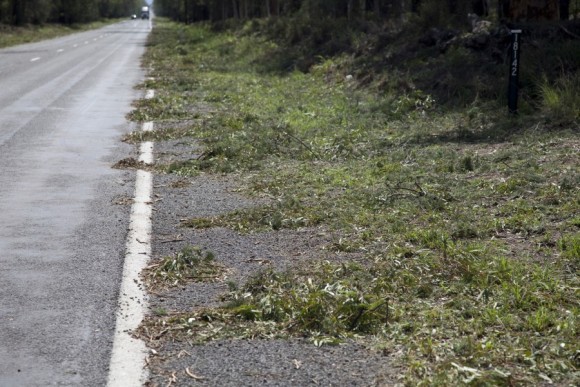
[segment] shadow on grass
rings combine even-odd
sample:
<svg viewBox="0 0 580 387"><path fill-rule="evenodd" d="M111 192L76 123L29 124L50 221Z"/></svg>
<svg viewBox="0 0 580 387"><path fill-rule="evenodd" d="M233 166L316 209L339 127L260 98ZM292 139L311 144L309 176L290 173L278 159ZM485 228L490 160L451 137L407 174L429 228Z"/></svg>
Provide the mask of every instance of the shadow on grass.
<svg viewBox="0 0 580 387"><path fill-rule="evenodd" d="M368 21L351 21L327 18L311 23L301 20L273 19L261 22L253 22L245 28L244 33L265 35L276 42L277 47L268 51L254 63L261 72L283 74L293 71L309 72L314 66L328 60L334 61L339 72L352 75L360 86L372 86L382 93L405 93L411 90L418 90L433 97L442 108L453 110L463 109L473 103L503 102L506 98L507 90L510 36L508 26L496 26L484 34L474 34L464 30L438 29L422 30L416 25L409 23L403 27L390 24L379 25ZM533 105L538 98L538 83L543 74L549 79L555 79L563 73L574 73L580 71L580 46L576 37L580 34L580 20L562 24L537 24L525 26L521 62L520 87L522 99Z"/></svg>

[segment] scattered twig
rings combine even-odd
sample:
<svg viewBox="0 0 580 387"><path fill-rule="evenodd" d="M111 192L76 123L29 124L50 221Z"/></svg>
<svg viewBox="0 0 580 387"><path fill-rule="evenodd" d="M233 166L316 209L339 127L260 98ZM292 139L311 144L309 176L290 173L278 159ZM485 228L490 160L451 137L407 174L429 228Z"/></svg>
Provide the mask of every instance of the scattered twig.
<svg viewBox="0 0 580 387"><path fill-rule="evenodd" d="M387 308L388 306L388 297L385 301L377 305L371 309L366 309L361 307L357 315L350 325L350 329L352 332L356 326L356 325L360 319L365 313L369 312L373 312L384 305L387 304Z"/></svg>
<svg viewBox="0 0 580 387"><path fill-rule="evenodd" d="M179 242L185 240L181 238L176 238L178 239L164 240L159 242L162 243L166 243Z"/></svg>
<svg viewBox="0 0 580 387"><path fill-rule="evenodd" d="M425 196L427 193L420 185L418 182L415 182L415 185L419 191L417 192L419 192L419 196Z"/></svg>
<svg viewBox="0 0 580 387"><path fill-rule="evenodd" d="M177 382L178 380L175 372L173 372L169 378L168 385L167 383L166 387L170 387L172 384Z"/></svg>
<svg viewBox="0 0 580 387"><path fill-rule="evenodd" d="M262 264L270 264L271 262L270 260L266 259L249 259L244 262L250 263L251 262L256 262Z"/></svg>
<svg viewBox="0 0 580 387"><path fill-rule="evenodd" d="M154 340L158 340L169 331L169 329L165 329L160 332L153 338Z"/></svg>
<svg viewBox="0 0 580 387"><path fill-rule="evenodd" d="M193 374L189 369L187 366L185 369L186 374L192 378L192 379L197 380L206 380L207 378Z"/></svg>
<svg viewBox="0 0 580 387"><path fill-rule="evenodd" d="M390 189L391 193L386 199L397 197L397 196L402 197L408 196L419 197L423 197L427 195L427 191L426 191L420 186L418 182L415 182L415 188L411 188L402 186L398 184L394 187L387 184L387 188ZM395 191L404 191L410 193L407 194L400 192Z"/></svg>
<svg viewBox="0 0 580 387"><path fill-rule="evenodd" d="M361 318L365 311L365 309L361 308L360 307L357 315L351 323L349 329L350 331L354 330L354 329L360 318Z"/></svg>
<svg viewBox="0 0 580 387"><path fill-rule="evenodd" d="M215 279L219 278L220 276L216 274L217 275L213 275L201 276L202 275L196 276L185 276L185 278L189 279L198 280Z"/></svg>
<svg viewBox="0 0 580 387"><path fill-rule="evenodd" d="M580 39L580 36L576 34L573 33L566 28L562 25L559 25L560 29L561 29L567 34L572 37L576 39Z"/></svg>
<svg viewBox="0 0 580 387"><path fill-rule="evenodd" d="M295 367L295 369L300 369L302 364L302 361L296 360L298 359L293 359L293 363Z"/></svg>
<svg viewBox="0 0 580 387"><path fill-rule="evenodd" d="M305 148L313 154L316 158L316 159L320 159L320 155L315 151L312 148L312 147L307 144L301 139L286 131L282 129L280 129L281 133L282 133L298 142Z"/></svg>
<svg viewBox="0 0 580 387"><path fill-rule="evenodd" d="M202 161L209 157L210 157L213 155L213 151L209 150L205 150L196 157L189 160L193 160Z"/></svg>

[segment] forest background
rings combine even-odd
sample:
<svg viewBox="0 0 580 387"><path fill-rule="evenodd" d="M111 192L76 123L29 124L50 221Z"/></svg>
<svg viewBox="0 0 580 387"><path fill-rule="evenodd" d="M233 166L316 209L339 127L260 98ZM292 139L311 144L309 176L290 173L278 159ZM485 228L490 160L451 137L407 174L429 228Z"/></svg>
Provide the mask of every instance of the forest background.
<svg viewBox="0 0 580 387"><path fill-rule="evenodd" d="M67 25L92 22L104 18L112 18L127 17L132 14L137 13L142 2L139 0L0 0L0 25L9 25L20 26L28 24L39 25L50 23L66 24Z"/></svg>

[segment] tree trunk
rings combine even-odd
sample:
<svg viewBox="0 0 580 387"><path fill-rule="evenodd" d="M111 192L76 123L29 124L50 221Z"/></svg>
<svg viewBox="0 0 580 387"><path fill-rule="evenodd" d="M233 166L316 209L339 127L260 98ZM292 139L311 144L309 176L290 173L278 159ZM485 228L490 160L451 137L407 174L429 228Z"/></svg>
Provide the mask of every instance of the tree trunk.
<svg viewBox="0 0 580 387"><path fill-rule="evenodd" d="M347 9L347 18L349 21L352 20L353 16L353 9L354 3L353 5L354 0L348 0Z"/></svg>
<svg viewBox="0 0 580 387"><path fill-rule="evenodd" d="M472 12L481 17L487 17L489 14L489 0L476 0L472 1Z"/></svg>
<svg viewBox="0 0 580 387"><path fill-rule="evenodd" d="M419 13L419 9L421 1L419 0L411 0L411 12L415 13Z"/></svg>
<svg viewBox="0 0 580 387"><path fill-rule="evenodd" d="M447 6L450 14L455 14L456 12L457 4L457 0L447 0Z"/></svg>
<svg viewBox="0 0 580 387"><path fill-rule="evenodd" d="M374 0L373 3L373 10L375 15L377 19L380 19L382 15L381 12L381 4L380 0Z"/></svg>
<svg viewBox="0 0 580 387"><path fill-rule="evenodd" d="M239 5L237 0L232 0L231 4L232 8L233 16L235 19L240 19Z"/></svg>
<svg viewBox="0 0 580 387"><path fill-rule="evenodd" d="M507 18L509 14L510 2L509 0L498 0L497 3L497 14L498 20L502 20Z"/></svg>
<svg viewBox="0 0 580 387"><path fill-rule="evenodd" d="M570 14L570 10L569 12L570 6L570 0L559 0L559 4L560 20L569 20Z"/></svg>
<svg viewBox="0 0 580 387"><path fill-rule="evenodd" d="M25 1L23 0L13 0L12 3L12 23L15 25L20 25L24 24L25 20Z"/></svg>

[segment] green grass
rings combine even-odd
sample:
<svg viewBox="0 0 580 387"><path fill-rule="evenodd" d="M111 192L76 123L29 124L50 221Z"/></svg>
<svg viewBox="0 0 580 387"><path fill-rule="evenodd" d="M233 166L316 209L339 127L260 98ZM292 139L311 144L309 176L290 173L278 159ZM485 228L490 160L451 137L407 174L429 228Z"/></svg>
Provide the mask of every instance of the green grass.
<svg viewBox="0 0 580 387"><path fill-rule="evenodd" d="M277 44L258 34L215 33L203 26L188 27L162 23L153 32L145 62L154 69L144 87L157 89L156 99L138 102L132 118L166 121L162 132L147 135L159 139L189 136L204 146L204 153L196 160L160 167L186 178L201 172L243 174L245 194L271 200L265 205L210 218L193 218L183 223L187 228L227 227L245 233L321 227L337 235L327 248L364 257L363 262L338 264L318 261L283 272L263 272L247 283L232 287L228 307L169 316L149 322L152 328L173 324L172 335L199 342L226 337L308 337L317 345L335 343L348 338L360 339L372 347L400 353L407 385L450 385L535 385L549 380L565 385L579 382L579 319L580 151L576 74L567 74L555 82L544 81L534 103L540 107L536 112L508 118L500 101L483 98L459 108L455 100L449 105L441 104L428 91L389 86L388 91L348 78L350 58L341 57L322 59L308 72L264 72L264 58L278 50ZM469 53L462 50L449 53L447 66L458 66ZM188 125L172 128L170 120L186 120ZM425 77L433 76L432 69L425 69ZM445 55L436 59L445 66Z"/></svg>
<svg viewBox="0 0 580 387"><path fill-rule="evenodd" d="M559 77L553 82L549 82L545 76L540 85L541 105L542 109L552 116L558 117L562 121L567 122L580 120L580 96L577 91L580 90L580 74L564 75Z"/></svg>

